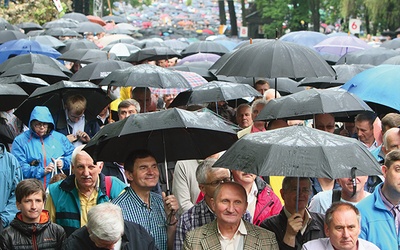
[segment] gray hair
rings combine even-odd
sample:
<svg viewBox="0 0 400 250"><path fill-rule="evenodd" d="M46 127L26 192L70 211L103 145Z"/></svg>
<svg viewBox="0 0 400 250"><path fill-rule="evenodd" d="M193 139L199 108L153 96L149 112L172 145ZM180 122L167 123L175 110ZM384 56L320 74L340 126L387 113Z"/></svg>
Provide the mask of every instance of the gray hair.
<svg viewBox="0 0 400 250"><path fill-rule="evenodd" d="M394 127L396 128L391 128L387 130L384 134L382 139L383 143L382 147L383 146L384 146L386 150L391 150L388 147L388 137L392 136L392 133L393 135L394 131L396 131L395 133L398 137L400 132L399 129L400 128Z"/></svg>
<svg viewBox="0 0 400 250"><path fill-rule="evenodd" d="M73 152L71 158L71 164L74 166L76 166L76 159L77 155L81 152L85 145L81 145L77 147L73 150Z"/></svg>
<svg viewBox="0 0 400 250"><path fill-rule="evenodd" d="M255 108L259 105L263 105L263 108L268 102L268 101L264 99L258 99L256 100L252 103L251 108L252 112L253 112Z"/></svg>
<svg viewBox="0 0 400 250"><path fill-rule="evenodd" d="M128 99L121 101L121 102L118 106L118 113L119 113L121 108L127 108L131 106L135 106L135 108L138 114L139 112L140 114L140 104L134 99Z"/></svg>
<svg viewBox="0 0 400 250"><path fill-rule="evenodd" d="M102 203L91 208L88 213L88 217L87 226L89 233L89 237L95 237L101 240L107 241L114 242L118 241L124 233L124 222L121 208L118 206L109 202L105 202L107 203Z"/></svg>
<svg viewBox="0 0 400 250"><path fill-rule="evenodd" d="M356 214L357 221L360 223L361 217L360 213L357 207L356 207L352 204L347 202L343 202L339 201L340 202L334 202L327 210L325 216L325 221L324 219L325 224L329 226L333 219L333 213L341 207L344 207L348 209L349 210L353 210Z"/></svg>
<svg viewBox="0 0 400 250"><path fill-rule="evenodd" d="M198 183L198 184L202 184L207 183L207 177L208 173L211 173L221 168L214 168L212 167L216 161L216 159L210 158L211 159L206 159L202 162L199 165L196 171L196 179Z"/></svg>

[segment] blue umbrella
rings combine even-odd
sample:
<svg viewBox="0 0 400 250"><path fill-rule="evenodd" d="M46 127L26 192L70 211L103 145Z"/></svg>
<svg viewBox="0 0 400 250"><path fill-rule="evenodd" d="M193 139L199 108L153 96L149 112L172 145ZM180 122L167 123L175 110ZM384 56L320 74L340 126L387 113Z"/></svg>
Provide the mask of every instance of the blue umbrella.
<svg viewBox="0 0 400 250"><path fill-rule="evenodd" d="M41 54L46 55L50 57L55 58L59 57L61 54L56 50L49 46L43 45L35 41L33 41L25 39L18 39L20 40L15 40L9 41L0 45L0 64L7 60L9 58L17 55L24 54L34 53L35 54Z"/></svg>
<svg viewBox="0 0 400 250"><path fill-rule="evenodd" d="M291 32L284 35L280 38L278 39L284 41L291 42L306 46L310 48L314 49L314 45L315 45L328 38L328 36L324 34L318 32L312 31L297 31L295 32Z"/></svg>
<svg viewBox="0 0 400 250"><path fill-rule="evenodd" d="M354 94L361 98L364 101L382 105L400 111L400 101L398 94L400 91L400 85L398 81L398 77L400 70L400 65L380 65L373 68L364 71L358 74L353 78L347 82L341 87L349 92Z"/></svg>

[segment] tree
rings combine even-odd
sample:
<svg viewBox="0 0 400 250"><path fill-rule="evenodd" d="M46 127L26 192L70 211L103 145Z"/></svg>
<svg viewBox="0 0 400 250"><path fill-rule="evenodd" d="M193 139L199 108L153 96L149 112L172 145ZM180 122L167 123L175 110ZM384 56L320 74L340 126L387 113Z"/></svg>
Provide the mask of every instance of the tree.
<svg viewBox="0 0 400 250"><path fill-rule="evenodd" d="M273 20L269 23L264 25L264 33L267 38L276 38L276 29L280 35L284 33L282 27L284 22L285 24L289 15L289 9L287 0L256 0L257 8L260 12L262 17L267 18Z"/></svg>

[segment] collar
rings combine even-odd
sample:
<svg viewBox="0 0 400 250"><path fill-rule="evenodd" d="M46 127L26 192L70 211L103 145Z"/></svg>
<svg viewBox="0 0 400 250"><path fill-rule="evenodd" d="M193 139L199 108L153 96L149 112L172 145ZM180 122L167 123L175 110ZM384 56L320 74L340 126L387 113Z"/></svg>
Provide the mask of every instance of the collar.
<svg viewBox="0 0 400 250"><path fill-rule="evenodd" d="M371 146L366 145L365 143L359 140L366 148L370 151L379 147L378 143L375 139L374 141L371 145Z"/></svg>
<svg viewBox="0 0 400 250"><path fill-rule="evenodd" d="M247 199L248 203L254 202L252 201L255 199L256 199L258 191L257 185L256 185L255 181L254 181L251 189L248 195Z"/></svg>
<svg viewBox="0 0 400 250"><path fill-rule="evenodd" d="M392 204L386 197L382 191L383 184L378 189L380 197L381 197L382 201L387 209L395 216L397 212L398 214L400 210L400 207L399 209L400 204ZM396 213L396 209L398 210Z"/></svg>
<svg viewBox="0 0 400 250"><path fill-rule="evenodd" d="M95 185L95 191L96 189L98 192L99 188L100 181L98 180L102 177L99 175ZM78 193L82 193L81 192L78 185L76 178L76 175L74 179L76 190L77 188Z"/></svg>
<svg viewBox="0 0 400 250"><path fill-rule="evenodd" d="M247 230L244 223L243 219L241 219L240 222L239 226L232 239L236 238L237 235L247 235ZM219 236L224 240L232 240L227 237L223 236L219 228L218 223L217 221L217 228Z"/></svg>

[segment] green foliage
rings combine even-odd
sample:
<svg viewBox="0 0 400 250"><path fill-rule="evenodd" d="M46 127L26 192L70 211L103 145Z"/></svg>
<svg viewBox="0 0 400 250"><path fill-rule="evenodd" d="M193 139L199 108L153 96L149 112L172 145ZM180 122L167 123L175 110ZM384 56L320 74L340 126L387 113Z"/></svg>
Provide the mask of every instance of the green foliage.
<svg viewBox="0 0 400 250"><path fill-rule="evenodd" d="M192 4L192 0L187 0L186 2L186 6L191 6Z"/></svg>
<svg viewBox="0 0 400 250"><path fill-rule="evenodd" d="M278 30L278 33L281 34L283 33L282 26L289 14L288 0L256 0L257 8L262 14L262 17L271 21L263 26L265 37L270 38L275 38L276 34L276 30Z"/></svg>

